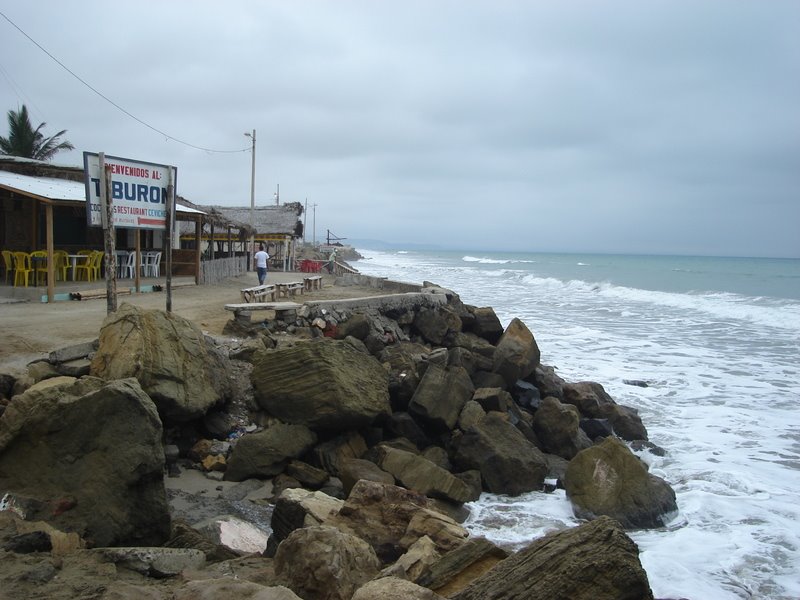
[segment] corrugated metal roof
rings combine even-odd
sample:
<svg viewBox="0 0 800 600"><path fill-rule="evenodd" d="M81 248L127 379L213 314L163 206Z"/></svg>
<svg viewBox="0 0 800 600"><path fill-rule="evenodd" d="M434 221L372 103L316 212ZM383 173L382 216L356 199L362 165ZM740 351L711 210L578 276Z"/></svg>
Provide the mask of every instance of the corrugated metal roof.
<svg viewBox="0 0 800 600"><path fill-rule="evenodd" d="M0 186L9 190L58 201L86 201L85 183L63 179L28 176L0 170ZM202 211L184 206L178 205L175 211L187 214L206 214Z"/></svg>

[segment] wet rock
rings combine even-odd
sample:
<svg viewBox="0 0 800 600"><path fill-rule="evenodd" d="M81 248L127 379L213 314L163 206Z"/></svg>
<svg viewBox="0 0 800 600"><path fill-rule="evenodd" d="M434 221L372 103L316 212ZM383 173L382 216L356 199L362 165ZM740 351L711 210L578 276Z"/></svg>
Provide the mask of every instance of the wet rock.
<svg viewBox="0 0 800 600"><path fill-rule="evenodd" d="M450 597L454 600L510 600L518 598L540 598L572 600L652 600L653 596L646 574L638 558L638 548L617 523L607 516L577 527L549 534L533 542L529 546L499 563L463 590Z"/></svg>
<svg viewBox="0 0 800 600"><path fill-rule="evenodd" d="M561 457L568 460L573 458L578 452L591 446L592 442L580 427L580 418L578 410L575 406L560 403L556 398L548 397L543 399L533 418L533 428L537 438L542 444L544 451Z"/></svg>
<svg viewBox="0 0 800 600"><path fill-rule="evenodd" d="M601 384L593 382L564 383L563 390L563 402L577 406L582 416L590 418L606 418L611 424L615 434L626 440L646 440L648 436L646 429L635 409L617 404L605 390Z"/></svg>
<svg viewBox="0 0 800 600"><path fill-rule="evenodd" d="M463 470L474 469L480 471L485 490L493 493L515 495L534 490L541 489L547 472L547 463L542 453L498 412L488 412L485 418L459 436L454 436L451 449L451 457L455 466Z"/></svg>
<svg viewBox="0 0 800 600"><path fill-rule="evenodd" d="M493 359L493 371L502 375L507 385L511 386L519 379L523 379L532 373L540 361L540 352L534 336L523 322L515 317L508 326L498 342Z"/></svg>
<svg viewBox="0 0 800 600"><path fill-rule="evenodd" d="M677 510L675 493L666 481L648 472L645 465L618 438L608 437L600 444L581 452L570 462L566 472L564 482L567 495L572 504L574 513L580 518L593 518L604 515L614 518L626 528L655 528L664 526L674 515Z"/></svg>

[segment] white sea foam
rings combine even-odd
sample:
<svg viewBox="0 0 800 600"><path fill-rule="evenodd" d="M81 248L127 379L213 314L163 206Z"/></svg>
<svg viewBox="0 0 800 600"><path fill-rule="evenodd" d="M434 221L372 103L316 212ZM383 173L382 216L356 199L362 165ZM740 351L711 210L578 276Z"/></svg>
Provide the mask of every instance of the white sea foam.
<svg viewBox="0 0 800 600"><path fill-rule="evenodd" d="M687 293L612 283L614 270L602 271L593 260L538 260L527 265L505 255L490 260L515 262L512 266L456 256L422 254L412 257L377 257L364 270L394 278L399 271L407 281L430 280L457 291L466 303L493 307L504 324L519 316L535 334L544 362L556 366L558 374L570 381L589 380L600 381L617 402L639 409L652 441L668 451L665 457L642 454L652 472L668 480L677 494L679 515L665 529L632 532L656 597L789 599L800 597L800 421L797 408L800 403L800 301L776 297L756 297L724 290L722 275L732 265L728 259L716 274L713 259L703 261L703 277L716 278L718 291ZM552 494L532 493L514 499L485 495L475 504L467 524L471 532L516 548L548 531L576 524L563 491ZM625 378L649 381L647 389L624 384ZM647 266L644 258L636 261L637 267ZM664 258L653 264L663 269Z"/></svg>

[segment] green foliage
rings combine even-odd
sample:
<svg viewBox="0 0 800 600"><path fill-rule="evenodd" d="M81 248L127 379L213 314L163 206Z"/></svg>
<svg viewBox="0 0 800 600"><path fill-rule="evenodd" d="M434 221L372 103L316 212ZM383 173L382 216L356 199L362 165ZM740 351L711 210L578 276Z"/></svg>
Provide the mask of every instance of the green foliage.
<svg viewBox="0 0 800 600"><path fill-rule="evenodd" d="M10 110L8 114L9 134L8 138L0 136L0 153L7 155L29 158L45 161L51 160L54 155L63 150L71 150L75 147L69 141L62 141L58 139L67 132L63 130L50 137L45 137L41 131L47 123L42 123L34 130L29 117L27 109L24 104L19 111Z"/></svg>

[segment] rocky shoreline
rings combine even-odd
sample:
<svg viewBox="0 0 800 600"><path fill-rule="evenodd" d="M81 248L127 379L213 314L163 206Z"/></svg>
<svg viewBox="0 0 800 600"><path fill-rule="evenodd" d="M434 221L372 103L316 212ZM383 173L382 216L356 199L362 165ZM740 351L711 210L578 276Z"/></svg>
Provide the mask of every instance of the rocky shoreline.
<svg viewBox="0 0 800 600"><path fill-rule="evenodd" d="M182 317L127 304L105 320L96 343L56 351L19 378L0 374L0 581L1 597L94 598L213 598L224 593L255 598L653 598L637 549L624 530L663 526L677 510L673 489L648 470L629 448L649 445L646 428L634 409L617 404L597 382L567 382L542 363L534 335L516 318L504 329L492 308L465 305L454 292L426 283L420 291L347 300L311 301L262 322L229 321L225 338L212 338ZM563 486L576 516L588 520L579 527L551 534L514 553L467 535L464 505L486 492L511 495ZM181 490L190 473L200 490Z"/></svg>

